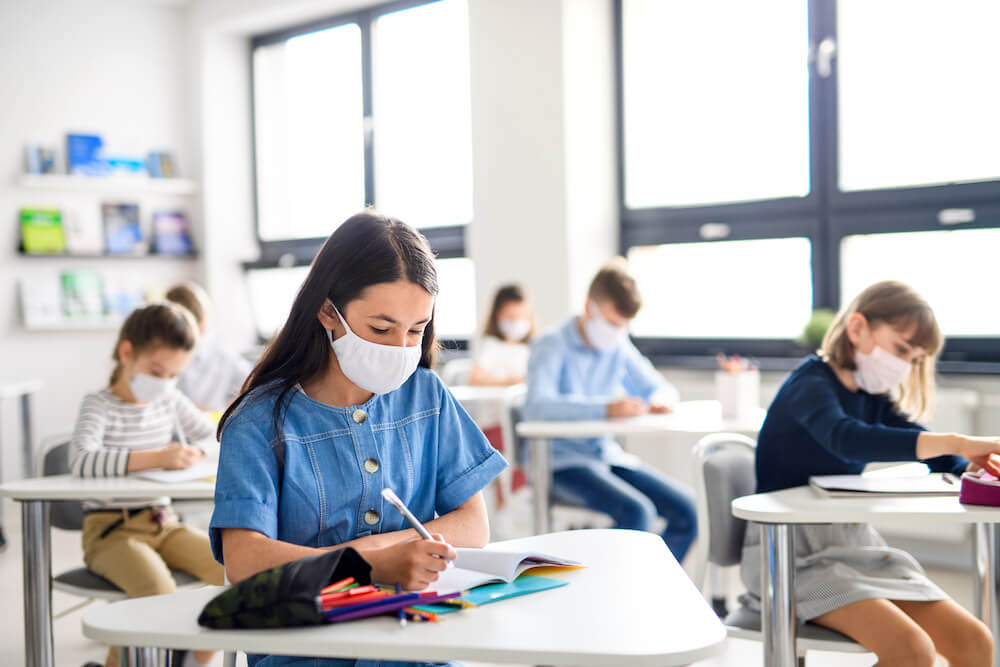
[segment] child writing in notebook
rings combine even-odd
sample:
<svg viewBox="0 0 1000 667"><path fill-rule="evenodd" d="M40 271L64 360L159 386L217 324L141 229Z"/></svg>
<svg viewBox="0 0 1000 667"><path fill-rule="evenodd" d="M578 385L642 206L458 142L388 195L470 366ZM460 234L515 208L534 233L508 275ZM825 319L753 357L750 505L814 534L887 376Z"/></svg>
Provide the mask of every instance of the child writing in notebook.
<svg viewBox="0 0 1000 667"><path fill-rule="evenodd" d="M642 306L640 294L623 258L617 258L598 271L589 286L584 312L538 340L532 348L527 379L528 390L523 411L526 419L577 420L634 417L650 413L667 413L678 399L678 392L635 347L628 338L628 325ZM658 516L668 520L662 537L678 562L683 560L696 535L696 518L692 494L677 482L627 452L610 437L559 439L552 441L553 496L610 515L621 529L651 530Z"/></svg>
<svg viewBox="0 0 1000 667"><path fill-rule="evenodd" d="M944 342L931 307L908 286L891 280L869 286L839 312L825 337L818 355L805 358L784 382L771 405L759 435L756 453L757 492L767 492L807 484L811 475L860 473L868 462L922 460L934 471L958 474L981 466L996 472L1000 447L997 439L928 432L916 422L927 415L933 399L935 359ZM972 667L992 665L992 639L988 629L929 580L915 558L889 546L869 524L795 525L795 593L798 620L815 622L845 634L875 653L880 667L934 665L938 653L952 665ZM742 556L742 577L748 589L747 604L759 608L761 550L759 530L749 526Z"/></svg>
<svg viewBox="0 0 1000 667"><path fill-rule="evenodd" d="M482 338L478 342L474 356L475 364L469 378L469 385L481 385L504 386L524 383L530 351L530 343L535 334L535 323L531 306L522 287L515 284L501 286L494 296Z"/></svg>
<svg viewBox="0 0 1000 667"><path fill-rule="evenodd" d="M434 259L426 239L399 220L367 210L343 222L320 249L292 306L288 319L252 372L246 388L225 413L219 426L221 451L210 537L216 558L225 565L230 580L238 582L263 569L334 548L352 546L371 564L374 580L415 590L430 587L456 553L451 545L481 547L489 540L489 527L481 490L507 465L431 369L437 345L434 333L434 306L438 288ZM424 541L380 494L390 487L436 538ZM305 664L293 657L250 655L250 667ZM310 665L375 665L373 661L309 660Z"/></svg>
<svg viewBox="0 0 1000 667"><path fill-rule="evenodd" d="M160 468L185 470L216 449L213 426L187 398L174 389L177 377L186 365L197 342L197 328L189 312L171 303L147 305L132 312L122 326L112 357L117 362L108 387L84 397L71 443L71 472L76 478L121 477L130 472ZM169 569L185 570L208 584L223 584L223 570L212 558L208 537L181 524L172 510L167 496L127 502L85 501L82 540L85 565L123 590L130 598L174 592L176 586ZM189 652L186 665L206 664L212 659L212 652ZM112 649L106 663L110 667L118 665L117 652Z"/></svg>
<svg viewBox="0 0 1000 667"><path fill-rule="evenodd" d="M211 327L211 301L204 289L193 283L182 283L169 288L165 295L167 300L184 307L194 316L199 332L199 339L190 362L178 380L178 389L204 410L223 411L237 395L251 368L250 363L235 352L223 346L216 338Z"/></svg>

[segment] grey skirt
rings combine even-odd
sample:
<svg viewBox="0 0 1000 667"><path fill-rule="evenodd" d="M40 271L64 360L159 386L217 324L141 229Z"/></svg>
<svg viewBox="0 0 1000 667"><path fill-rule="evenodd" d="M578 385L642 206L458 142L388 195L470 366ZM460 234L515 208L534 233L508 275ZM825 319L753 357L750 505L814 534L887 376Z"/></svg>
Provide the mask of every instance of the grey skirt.
<svg viewBox="0 0 1000 667"><path fill-rule="evenodd" d="M935 601L948 599L949 595L928 579L919 563L907 552L890 547L870 524L793 525L795 564L795 595L798 622L804 622L852 603L867 599L881 599L914 601ZM742 554L741 577L748 592L741 599L744 605L756 610L760 609L762 551L759 524L748 523Z"/></svg>

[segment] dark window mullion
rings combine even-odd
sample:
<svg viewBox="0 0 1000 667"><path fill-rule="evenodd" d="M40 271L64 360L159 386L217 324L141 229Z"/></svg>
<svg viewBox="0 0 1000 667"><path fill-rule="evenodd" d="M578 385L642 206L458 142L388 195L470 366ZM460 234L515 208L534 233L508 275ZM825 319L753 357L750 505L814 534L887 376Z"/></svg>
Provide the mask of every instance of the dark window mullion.
<svg viewBox="0 0 1000 667"><path fill-rule="evenodd" d="M816 199L816 213L819 229L813 249L813 308L835 308L837 295L837 275L839 271L839 256L829 245L829 188L836 173L835 77L823 78L818 75L815 59L820 43L827 37L835 38L835 2L820 0L810 0L809 7L810 51L809 75L810 115L810 146L811 190Z"/></svg>

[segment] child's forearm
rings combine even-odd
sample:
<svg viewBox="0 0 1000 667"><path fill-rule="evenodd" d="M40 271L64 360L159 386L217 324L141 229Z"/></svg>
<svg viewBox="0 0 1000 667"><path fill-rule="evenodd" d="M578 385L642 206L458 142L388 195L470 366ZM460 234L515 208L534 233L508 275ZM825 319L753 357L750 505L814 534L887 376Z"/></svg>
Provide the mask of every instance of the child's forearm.
<svg viewBox="0 0 1000 667"><path fill-rule="evenodd" d="M161 454L163 450L158 448L147 450L134 450L129 452L127 464L127 472L134 472L162 467Z"/></svg>
<svg viewBox="0 0 1000 667"><path fill-rule="evenodd" d="M976 437L957 434L927 432L925 431L920 433L917 440L916 455L919 460L924 460L944 455L956 455L972 460L987 453L985 452L997 450L997 442L995 438Z"/></svg>
<svg viewBox="0 0 1000 667"><path fill-rule="evenodd" d="M490 535L488 517L482 492L478 492L461 506L453 511L429 522L426 526L430 532L442 534L448 543L456 547L484 547L489 541Z"/></svg>

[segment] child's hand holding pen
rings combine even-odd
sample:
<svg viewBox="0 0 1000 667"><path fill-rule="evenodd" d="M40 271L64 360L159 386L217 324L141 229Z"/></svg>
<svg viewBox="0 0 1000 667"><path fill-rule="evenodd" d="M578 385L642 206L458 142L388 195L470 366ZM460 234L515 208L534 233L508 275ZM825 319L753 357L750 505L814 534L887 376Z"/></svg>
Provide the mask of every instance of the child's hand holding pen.
<svg viewBox="0 0 1000 667"><path fill-rule="evenodd" d="M607 405L607 416L610 418L623 418L640 416L649 412L649 406L641 399L634 397L625 397L611 401Z"/></svg>

